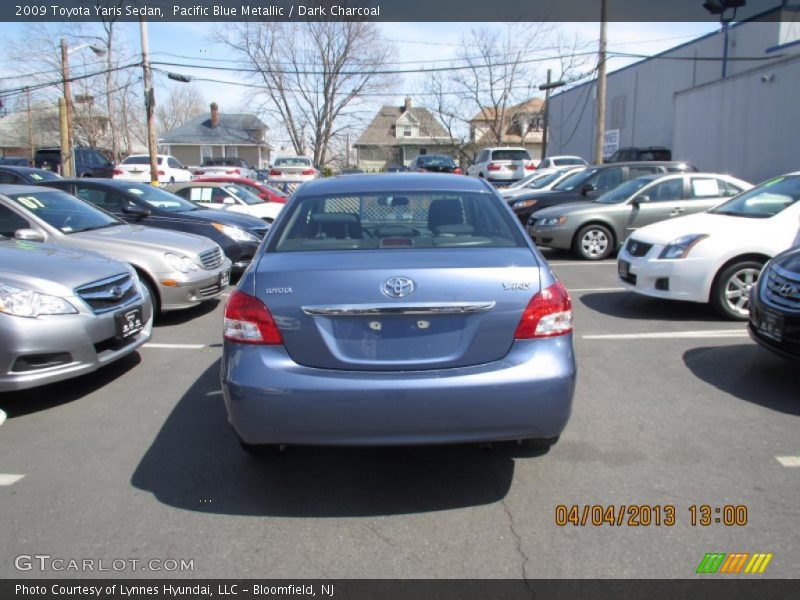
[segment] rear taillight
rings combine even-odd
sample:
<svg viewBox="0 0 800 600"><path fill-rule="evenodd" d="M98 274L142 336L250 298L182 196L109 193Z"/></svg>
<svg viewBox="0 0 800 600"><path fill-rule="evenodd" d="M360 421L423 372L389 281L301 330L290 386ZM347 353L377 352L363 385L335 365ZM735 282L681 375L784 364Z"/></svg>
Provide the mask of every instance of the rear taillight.
<svg viewBox="0 0 800 600"><path fill-rule="evenodd" d="M231 170L228 170L224 172L228 175L232 175L237 176L241 173L239 169L235 169Z"/></svg>
<svg viewBox="0 0 800 600"><path fill-rule="evenodd" d="M269 172L269 176L281 176L281 171L275 169L271 169Z"/></svg>
<svg viewBox="0 0 800 600"><path fill-rule="evenodd" d="M199 176L204 175L204 171L202 170L195 170L193 173L194 176Z"/></svg>
<svg viewBox="0 0 800 600"><path fill-rule="evenodd" d="M165 176L165 171L161 170L158 170L157 172L158 176Z"/></svg>
<svg viewBox="0 0 800 600"><path fill-rule="evenodd" d="M501 165L493 163L489 163L488 167L486 168L490 171L498 171L501 169Z"/></svg>
<svg viewBox="0 0 800 600"><path fill-rule="evenodd" d="M315 170L313 169L306 169L302 171L302 175L305 176L313 175L315 174Z"/></svg>
<svg viewBox="0 0 800 600"><path fill-rule="evenodd" d="M532 162L527 162L524 167L526 171L532 171L536 169L536 167L534 163Z"/></svg>
<svg viewBox="0 0 800 600"><path fill-rule="evenodd" d="M462 174L462 170L460 168L456 167L453 171L454 174Z"/></svg>
<svg viewBox="0 0 800 600"><path fill-rule="evenodd" d="M570 297L564 285L560 282L556 282L547 288L537 293L530 301L525 310L515 333L515 339L525 339L549 337L562 335L572 332L572 314Z"/></svg>
<svg viewBox="0 0 800 600"><path fill-rule="evenodd" d="M236 289L230 296L224 310L224 339L230 341L241 343L265 345L278 345L283 343L282 335L267 307L258 299Z"/></svg>
<svg viewBox="0 0 800 600"><path fill-rule="evenodd" d="M113 175L120 175L124 174L124 171L120 169L116 169L116 167L113 171Z"/></svg>

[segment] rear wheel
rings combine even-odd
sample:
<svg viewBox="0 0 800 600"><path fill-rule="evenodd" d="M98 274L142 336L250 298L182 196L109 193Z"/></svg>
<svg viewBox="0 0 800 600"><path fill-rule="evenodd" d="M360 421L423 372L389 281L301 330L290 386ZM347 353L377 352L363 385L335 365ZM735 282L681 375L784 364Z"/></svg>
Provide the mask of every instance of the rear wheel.
<svg viewBox="0 0 800 600"><path fill-rule="evenodd" d="M750 290L756 283L763 264L755 259L733 263L722 270L718 275L711 292L711 303L714 309L723 317L734 320L747 320L749 316L749 300Z"/></svg>
<svg viewBox="0 0 800 600"><path fill-rule="evenodd" d="M603 225L597 224L590 224L580 229L573 240L573 252L579 257L586 260L600 260L609 256L614 248L614 238L613 234L609 228Z"/></svg>

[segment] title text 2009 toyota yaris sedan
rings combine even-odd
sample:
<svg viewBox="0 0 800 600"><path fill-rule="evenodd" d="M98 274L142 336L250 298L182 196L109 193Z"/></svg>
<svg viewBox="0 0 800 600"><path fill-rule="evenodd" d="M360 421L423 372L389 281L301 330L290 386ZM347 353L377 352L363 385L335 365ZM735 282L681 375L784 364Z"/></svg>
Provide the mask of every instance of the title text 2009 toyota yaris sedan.
<svg viewBox="0 0 800 600"><path fill-rule="evenodd" d="M532 445L551 444L564 429L570 414L576 371L572 343L571 301L500 196L482 180L451 175L417 174L333 178L306 183L287 205L225 308L222 384L229 417L246 451L265 445L398 445L516 440Z"/></svg>

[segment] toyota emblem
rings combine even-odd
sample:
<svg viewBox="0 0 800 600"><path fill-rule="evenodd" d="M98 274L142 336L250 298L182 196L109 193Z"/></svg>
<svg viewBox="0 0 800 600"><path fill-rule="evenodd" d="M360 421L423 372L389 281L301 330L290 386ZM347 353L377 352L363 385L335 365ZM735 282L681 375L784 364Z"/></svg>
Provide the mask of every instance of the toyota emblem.
<svg viewBox="0 0 800 600"><path fill-rule="evenodd" d="M779 295L786 298L792 297L796 295L798 291L792 284L785 283L777 290Z"/></svg>
<svg viewBox="0 0 800 600"><path fill-rule="evenodd" d="M406 277L392 277L385 282L382 287L383 294L392 298L402 298L407 296L414 292L416 288L414 281Z"/></svg>

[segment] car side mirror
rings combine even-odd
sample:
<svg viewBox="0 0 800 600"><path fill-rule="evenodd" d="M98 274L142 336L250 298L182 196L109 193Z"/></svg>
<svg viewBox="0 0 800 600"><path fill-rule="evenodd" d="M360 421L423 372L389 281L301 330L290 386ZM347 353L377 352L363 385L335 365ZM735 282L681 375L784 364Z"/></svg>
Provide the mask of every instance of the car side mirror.
<svg viewBox="0 0 800 600"><path fill-rule="evenodd" d="M259 198L266 201L269 200L269 197L267 193L265 192L260 192L258 195Z"/></svg>
<svg viewBox="0 0 800 600"><path fill-rule="evenodd" d="M21 241L44 242L45 238L44 234L39 231L33 229L24 229L16 230L14 234L14 238Z"/></svg>
<svg viewBox="0 0 800 600"><path fill-rule="evenodd" d="M122 212L135 218L144 218L151 215L151 210L144 208L134 205L128 205L122 207Z"/></svg>
<svg viewBox="0 0 800 600"><path fill-rule="evenodd" d="M581 189L581 194L585 196L586 195L591 192L596 190L596 186L595 185L591 183L586 183Z"/></svg>
<svg viewBox="0 0 800 600"><path fill-rule="evenodd" d="M236 204L236 202L233 198L229 197L227 197L223 199L222 204L225 205L231 206Z"/></svg>
<svg viewBox="0 0 800 600"><path fill-rule="evenodd" d="M651 197L648 195L640 195L633 199L632 204L638 206L639 204L646 203L651 201Z"/></svg>

